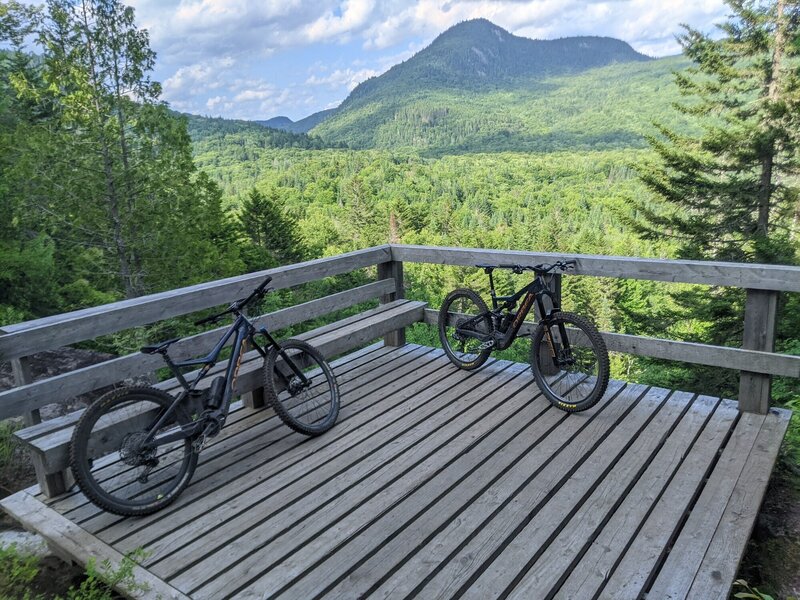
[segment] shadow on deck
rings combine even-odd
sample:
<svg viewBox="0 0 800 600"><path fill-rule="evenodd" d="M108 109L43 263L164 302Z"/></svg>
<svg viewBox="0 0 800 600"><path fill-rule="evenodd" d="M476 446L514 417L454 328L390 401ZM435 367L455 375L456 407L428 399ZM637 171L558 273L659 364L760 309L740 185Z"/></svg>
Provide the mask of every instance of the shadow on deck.
<svg viewBox="0 0 800 600"><path fill-rule="evenodd" d="M385 598L641 598L726 598L759 508L790 414L773 408L766 416L739 412L732 401L613 381L603 401L588 412L571 415L556 410L540 395L527 366L498 360L471 374L454 368L440 350L412 345L393 348L378 344L344 357L334 363L343 398L339 423L323 436L311 440L290 431L268 410L241 409L232 414L221 435L204 451L191 485L173 505L149 518L125 519L99 511L75 491L48 501L34 489L4 500L4 508L82 563L89 555L114 558L142 547L148 553L137 574L165 597L218 598Z"/></svg>

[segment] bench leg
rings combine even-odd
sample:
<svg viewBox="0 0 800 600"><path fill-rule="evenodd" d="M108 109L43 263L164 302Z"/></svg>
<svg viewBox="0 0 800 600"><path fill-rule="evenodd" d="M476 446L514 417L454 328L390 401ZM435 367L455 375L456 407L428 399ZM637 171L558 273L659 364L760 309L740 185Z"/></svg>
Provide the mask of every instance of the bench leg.
<svg viewBox="0 0 800 600"><path fill-rule="evenodd" d="M49 474L45 472L44 465L41 457L32 454L32 460L38 483L41 491L46 497L51 498L58 496L66 492L75 483L70 470Z"/></svg>
<svg viewBox="0 0 800 600"><path fill-rule="evenodd" d="M241 396L243 402L246 407L253 409L263 408L266 404L264 390L263 388L257 388Z"/></svg>

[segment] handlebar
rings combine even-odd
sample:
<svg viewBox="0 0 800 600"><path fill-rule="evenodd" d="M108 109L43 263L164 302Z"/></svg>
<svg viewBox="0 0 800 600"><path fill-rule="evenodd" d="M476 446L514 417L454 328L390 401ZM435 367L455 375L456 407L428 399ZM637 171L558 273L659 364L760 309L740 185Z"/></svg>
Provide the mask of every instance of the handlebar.
<svg viewBox="0 0 800 600"><path fill-rule="evenodd" d="M484 268L488 272L496 268L509 269L516 274L521 274L523 271L528 270L540 273L547 273L556 269L563 271L573 270L577 264L577 260L571 259L570 260L560 261L551 264L543 263L533 266L528 266L516 264L481 265L476 265L480 268Z"/></svg>
<svg viewBox="0 0 800 600"><path fill-rule="evenodd" d="M228 308L220 313L209 316L193 323L197 326L216 322L224 316L239 311L256 298L261 298L270 291L267 287L272 280L272 276L267 276L251 294L246 298L236 300L230 304Z"/></svg>

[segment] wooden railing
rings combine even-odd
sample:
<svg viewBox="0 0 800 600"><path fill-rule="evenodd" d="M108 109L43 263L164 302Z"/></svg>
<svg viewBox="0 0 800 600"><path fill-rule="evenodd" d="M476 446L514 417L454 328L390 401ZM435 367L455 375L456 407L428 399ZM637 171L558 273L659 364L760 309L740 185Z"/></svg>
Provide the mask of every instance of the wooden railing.
<svg viewBox="0 0 800 600"><path fill-rule="evenodd" d="M403 263L433 263L468 267L483 263L510 263L533 264L567 258L578 259L575 275L624 278L736 287L747 290L742 349L724 347L613 333L603 333L610 350L638 355L741 370L740 410L765 413L769 405L771 375L800 377L800 357L774 353L774 336L778 293L800 291L800 267L561 254L421 246L387 245L216 281L0 328L0 360L11 360L17 387L0 393L0 418L24 415L28 424L39 422L38 409L56 399L67 398L110 385L126 378L150 372L161 365L160 358L136 353L33 383L27 357L42 351L217 306L244 294L266 275L273 275L272 287L281 289L377 265L379 278L372 283L259 317L269 328L278 329L379 297L384 302L404 297ZM177 360L194 356L218 337L221 330L212 330L182 340L170 349ZM401 329L387 337L388 344L404 344L404 333ZM435 322L436 310L427 309L426 322Z"/></svg>

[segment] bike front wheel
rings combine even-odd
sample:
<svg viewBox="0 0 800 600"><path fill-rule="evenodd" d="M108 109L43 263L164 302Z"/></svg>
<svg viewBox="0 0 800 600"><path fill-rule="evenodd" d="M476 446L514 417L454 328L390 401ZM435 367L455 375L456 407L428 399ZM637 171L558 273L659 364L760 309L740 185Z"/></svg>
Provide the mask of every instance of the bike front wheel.
<svg viewBox="0 0 800 600"><path fill-rule="evenodd" d="M188 484L197 464L197 454L193 452L190 438L184 438L158 446L145 444L143 439L176 399L165 392L151 387L134 387L115 390L101 397L84 412L73 432L70 449L70 467L80 488L92 503L109 512L125 516L141 516L155 512L173 502ZM176 432L192 420L180 406L156 431L156 437Z"/></svg>
<svg viewBox="0 0 800 600"><path fill-rule="evenodd" d="M606 390L609 379L609 358L605 343L594 325L579 315L563 312L539 323L532 340L530 361L534 376L543 394L557 407L568 412L579 412L594 406L602 397Z"/></svg>
<svg viewBox="0 0 800 600"><path fill-rule="evenodd" d="M440 310L438 321L439 338L445 352L453 364L464 370L474 370L483 365L491 354L492 346L483 347L486 340L471 337L468 333L474 333L484 338L490 336L493 330L491 320L488 315L488 309L485 303L477 293L467 288L453 290L445 299Z"/></svg>
<svg viewBox="0 0 800 600"><path fill-rule="evenodd" d="M265 392L270 403L283 422L297 432L311 436L319 435L329 430L336 422L340 406L338 386L332 370L319 351L304 341L291 339L284 342L279 352L275 347L271 348L265 361L264 372Z"/></svg>

